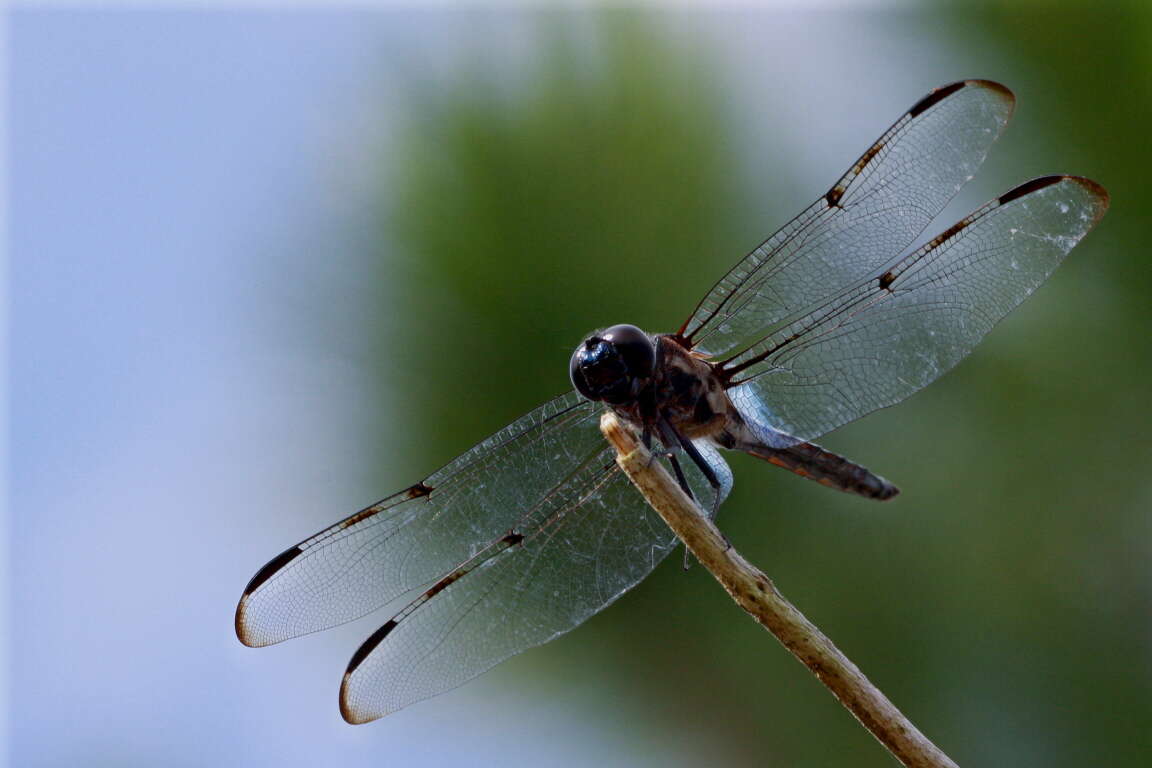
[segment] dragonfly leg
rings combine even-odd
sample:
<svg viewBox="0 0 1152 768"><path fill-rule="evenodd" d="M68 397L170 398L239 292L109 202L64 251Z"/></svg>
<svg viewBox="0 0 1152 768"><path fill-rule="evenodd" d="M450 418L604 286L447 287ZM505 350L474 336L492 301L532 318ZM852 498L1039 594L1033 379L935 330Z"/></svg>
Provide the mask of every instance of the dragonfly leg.
<svg viewBox="0 0 1152 768"><path fill-rule="evenodd" d="M677 432L665 418L658 416L654 424L662 445L662 453L672 466L678 485L691 499L695 500L682 469L678 462L677 455L681 449Z"/></svg>
<svg viewBox="0 0 1152 768"><path fill-rule="evenodd" d="M691 500L695 501L694 494L687 483L686 478L680 465L676 452L672 451L668 451L666 455L673 468L678 484ZM690 560L691 554L686 545L684 549L683 566L683 570L687 571L690 567Z"/></svg>
<svg viewBox="0 0 1152 768"><path fill-rule="evenodd" d="M713 492L713 498L711 511L709 517L713 519L716 517L721 500L721 483L715 472L700 452L696 445L673 428L671 428L683 450L698 468L709 484Z"/></svg>
<svg viewBox="0 0 1152 768"><path fill-rule="evenodd" d="M694 494L688 484L684 473L679 461L676 453L669 451L666 455L673 469L677 482L680 487L691 499L695 500Z"/></svg>
<svg viewBox="0 0 1152 768"><path fill-rule="evenodd" d="M722 498L721 492L722 484L712 468L692 441L688 439L664 418L658 423L665 440L670 443L674 440L676 445L691 459L707 481L713 492L712 506L709 515L710 520L715 518ZM669 450L668 457L674 469L680 486L691 499L696 500L694 495L688 486L682 470L674 452ZM690 552L685 547L684 562L684 570L688 570L690 563ZM731 546L726 539L727 547Z"/></svg>
<svg viewBox="0 0 1152 768"><path fill-rule="evenodd" d="M644 447L650 451L650 453L647 464L650 465L656 459L657 455L655 452L652 452L653 436L651 426L645 425L641 435L641 440Z"/></svg>

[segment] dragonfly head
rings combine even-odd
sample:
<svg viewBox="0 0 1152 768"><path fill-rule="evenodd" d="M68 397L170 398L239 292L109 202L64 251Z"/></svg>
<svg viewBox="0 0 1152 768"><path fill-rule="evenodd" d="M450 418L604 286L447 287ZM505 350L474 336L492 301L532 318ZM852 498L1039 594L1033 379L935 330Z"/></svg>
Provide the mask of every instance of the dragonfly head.
<svg viewBox="0 0 1152 768"><path fill-rule="evenodd" d="M623 405L635 399L651 379L655 368L656 352L652 338L634 325L620 324L590 335L575 349L570 364L570 375L575 388L585 397L594 401L603 401L611 405Z"/></svg>

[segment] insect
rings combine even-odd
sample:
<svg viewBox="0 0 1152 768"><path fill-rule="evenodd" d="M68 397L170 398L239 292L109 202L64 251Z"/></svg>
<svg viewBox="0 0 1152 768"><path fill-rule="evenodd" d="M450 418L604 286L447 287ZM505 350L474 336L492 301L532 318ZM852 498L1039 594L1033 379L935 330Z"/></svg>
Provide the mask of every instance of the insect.
<svg viewBox="0 0 1152 768"><path fill-rule="evenodd" d="M262 647L356 619L407 593L415 596L363 643L350 660L340 688L340 711L350 723L364 723L461 684L510 656L564 634L610 604L649 573L674 547L677 540L619 470L597 424L604 408L612 409L669 463L679 483L713 516L733 483L720 449L743 451L832 488L882 501L898 493L890 482L810 441L877 409L900 402L958 364L999 320L1037 288L1108 209L1108 193L1092 180L1071 176L1035 178L999 196L916 249L909 248L978 167L1011 116L1015 100L1008 88L990 81L966 80L935 89L899 118L823 195L738 263L714 285L676 333L651 335L632 325L614 325L581 341L570 361L571 390L516 420L425 479L346 518L276 556L250 579L237 608L234 627L241 642Z"/></svg>

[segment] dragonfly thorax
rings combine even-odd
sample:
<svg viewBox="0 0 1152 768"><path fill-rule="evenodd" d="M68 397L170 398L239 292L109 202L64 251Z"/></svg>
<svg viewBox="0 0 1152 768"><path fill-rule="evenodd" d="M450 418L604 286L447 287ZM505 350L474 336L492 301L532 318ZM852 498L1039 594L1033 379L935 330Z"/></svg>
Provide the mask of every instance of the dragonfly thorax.
<svg viewBox="0 0 1152 768"><path fill-rule="evenodd" d="M612 405L621 405L633 401L649 383L653 375L656 361L656 351L652 338L634 325L620 324L591 335L578 345L570 361L570 374L574 387L585 397L594 401L602 401Z"/></svg>

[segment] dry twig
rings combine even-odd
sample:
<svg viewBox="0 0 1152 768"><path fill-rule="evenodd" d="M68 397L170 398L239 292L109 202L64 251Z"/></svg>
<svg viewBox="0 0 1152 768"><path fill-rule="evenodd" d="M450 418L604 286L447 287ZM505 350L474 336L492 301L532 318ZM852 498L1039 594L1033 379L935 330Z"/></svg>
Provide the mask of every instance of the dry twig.
<svg viewBox="0 0 1152 768"><path fill-rule="evenodd" d="M740 555L677 484L660 462L651 461L651 454L613 414L605 413L601 421L601 430L617 451L617 462L653 507L694 555L714 576L742 608L766 628L831 691L852 714L905 766L920 768L956 768L956 764L920 732L817 627L779 593L770 579Z"/></svg>

